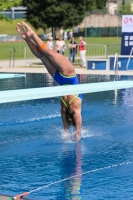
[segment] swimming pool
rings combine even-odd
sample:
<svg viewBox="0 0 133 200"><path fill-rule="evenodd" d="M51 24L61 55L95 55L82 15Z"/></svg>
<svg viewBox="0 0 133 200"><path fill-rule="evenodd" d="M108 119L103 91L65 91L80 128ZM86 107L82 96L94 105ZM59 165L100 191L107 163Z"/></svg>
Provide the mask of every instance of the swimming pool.
<svg viewBox="0 0 133 200"><path fill-rule="evenodd" d="M77 200L81 199L85 200L114 199L133 199L133 177L132 170L133 166L132 162L133 148L133 89L124 89L120 90L94 93L84 95L83 109L82 112L83 120L82 141L76 144L63 142L61 134L62 132L62 124L60 114L59 97L39 100L19 102L14 103L0 104L0 178L1 182L0 187L0 193L14 196L14 195L29 191L45 186L47 186L26 196L30 199L41 200ZM51 86L57 85L49 75L43 74L27 74L24 76L4 79L0 79L0 90L16 89ZM100 82L114 80L114 76L86 75L79 75L79 79L81 83ZM133 80L133 77L122 76L118 79L126 80L128 79ZM70 180L66 178L71 177Z"/></svg>

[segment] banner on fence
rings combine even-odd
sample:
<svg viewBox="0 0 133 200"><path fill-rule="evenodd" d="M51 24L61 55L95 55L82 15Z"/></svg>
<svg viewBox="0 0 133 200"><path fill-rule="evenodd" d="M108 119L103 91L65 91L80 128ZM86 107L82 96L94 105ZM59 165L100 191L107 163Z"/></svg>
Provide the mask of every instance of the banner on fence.
<svg viewBox="0 0 133 200"><path fill-rule="evenodd" d="M133 15L123 15L122 18L122 33L121 48L121 55L129 55L133 46Z"/></svg>

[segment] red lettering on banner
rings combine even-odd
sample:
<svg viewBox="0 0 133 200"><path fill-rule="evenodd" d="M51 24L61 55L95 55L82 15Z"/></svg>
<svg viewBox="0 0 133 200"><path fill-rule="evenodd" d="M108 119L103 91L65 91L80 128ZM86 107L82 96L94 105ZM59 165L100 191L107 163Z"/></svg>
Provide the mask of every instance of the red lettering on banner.
<svg viewBox="0 0 133 200"><path fill-rule="evenodd" d="M133 23L132 17L131 19L130 17L129 21Z"/></svg>
<svg viewBox="0 0 133 200"><path fill-rule="evenodd" d="M124 21L125 24L129 23L133 23L133 18L125 18Z"/></svg>
<svg viewBox="0 0 133 200"><path fill-rule="evenodd" d="M124 23L127 24L128 22L128 18L125 18Z"/></svg>

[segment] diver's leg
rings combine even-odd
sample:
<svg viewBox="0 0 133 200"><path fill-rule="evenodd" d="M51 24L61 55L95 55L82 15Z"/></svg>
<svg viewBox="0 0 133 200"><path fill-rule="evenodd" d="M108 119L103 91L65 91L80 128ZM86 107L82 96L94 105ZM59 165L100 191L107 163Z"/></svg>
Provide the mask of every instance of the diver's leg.
<svg viewBox="0 0 133 200"><path fill-rule="evenodd" d="M34 43L30 40L22 26L18 24L16 27L17 30L20 35L21 35L28 45L33 54L42 61L45 66L52 77L54 77L55 71L57 70L48 59L47 57L43 55Z"/></svg>
<svg viewBox="0 0 133 200"><path fill-rule="evenodd" d="M75 75L75 71L71 63L67 58L60 54L59 54L56 52L50 49L37 35L25 22L22 22L22 24L26 29L27 34L30 38L31 39L33 40L39 49L42 54L44 54L48 59L55 67L56 69L64 75L67 76L71 76Z"/></svg>

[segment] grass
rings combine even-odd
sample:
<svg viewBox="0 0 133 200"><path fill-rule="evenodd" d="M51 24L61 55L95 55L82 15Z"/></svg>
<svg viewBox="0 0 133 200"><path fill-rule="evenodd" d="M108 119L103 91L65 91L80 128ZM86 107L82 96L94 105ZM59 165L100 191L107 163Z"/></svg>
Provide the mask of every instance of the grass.
<svg viewBox="0 0 133 200"><path fill-rule="evenodd" d="M85 40L87 43L88 44L101 44L108 45L112 44L121 43L121 37L89 37L85 38ZM75 40L78 42L78 39Z"/></svg>

